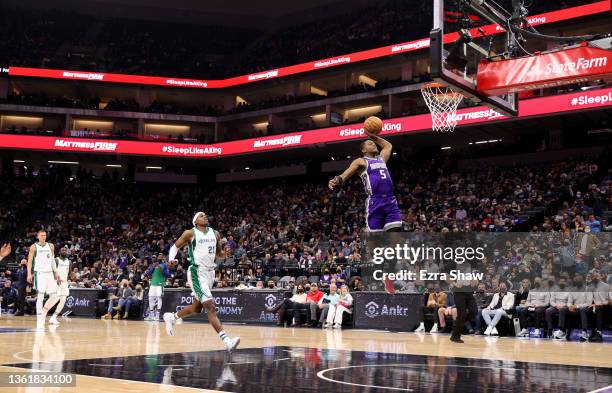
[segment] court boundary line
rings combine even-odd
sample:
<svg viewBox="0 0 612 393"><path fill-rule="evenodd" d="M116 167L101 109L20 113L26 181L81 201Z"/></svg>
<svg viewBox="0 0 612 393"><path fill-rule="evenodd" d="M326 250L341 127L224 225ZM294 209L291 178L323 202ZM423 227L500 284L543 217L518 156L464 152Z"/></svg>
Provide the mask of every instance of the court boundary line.
<svg viewBox="0 0 612 393"><path fill-rule="evenodd" d="M337 367L325 369L320 371L316 374L318 378L329 382L368 388L376 388L401 391L413 392L415 389L406 388L388 387L384 386L360 384L356 383L335 380L325 376L323 374L330 371L339 370L343 370L351 368L383 367L410 366L424 366L443 367L450 368L448 367L469 368L484 368L498 370L521 370L513 367L489 367L465 365L449 365L445 364L433 365L428 365L420 363L397 363L393 364L367 364L348 366ZM587 392L588 393L598 393L605 392L607 389L612 388L612 385L610 385Z"/></svg>

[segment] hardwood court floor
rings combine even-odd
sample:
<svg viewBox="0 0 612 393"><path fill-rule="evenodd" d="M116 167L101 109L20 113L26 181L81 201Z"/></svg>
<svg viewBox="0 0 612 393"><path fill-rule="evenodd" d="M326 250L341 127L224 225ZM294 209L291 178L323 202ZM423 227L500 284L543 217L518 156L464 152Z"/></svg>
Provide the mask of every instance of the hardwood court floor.
<svg viewBox="0 0 612 393"><path fill-rule="evenodd" d="M77 386L70 388L0 388L1 392L173 392L212 391L261 392L277 391L362 392L446 392L450 393L509 392L612 392L612 346L608 344L581 343L531 339L527 340L466 336L464 345L450 343L448 335L437 335L356 330L331 331L303 328L290 329L265 326L226 325L226 331L232 336L241 335L241 348L228 358L215 332L206 324L186 323L176 326L176 337L167 337L162 323L138 321L108 321L80 318L65 319L59 327L46 326L44 331L37 331L35 318L2 316L0 322L0 372L36 369L77 373Z"/></svg>

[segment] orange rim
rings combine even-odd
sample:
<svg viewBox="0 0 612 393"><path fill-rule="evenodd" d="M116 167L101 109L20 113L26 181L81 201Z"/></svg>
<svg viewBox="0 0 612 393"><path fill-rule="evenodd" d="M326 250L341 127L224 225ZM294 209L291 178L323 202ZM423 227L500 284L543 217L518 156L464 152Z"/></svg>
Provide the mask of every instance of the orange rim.
<svg viewBox="0 0 612 393"><path fill-rule="evenodd" d="M429 82L431 83L427 83L421 87L423 88L421 89L428 88L441 88L448 87L442 84L437 82Z"/></svg>

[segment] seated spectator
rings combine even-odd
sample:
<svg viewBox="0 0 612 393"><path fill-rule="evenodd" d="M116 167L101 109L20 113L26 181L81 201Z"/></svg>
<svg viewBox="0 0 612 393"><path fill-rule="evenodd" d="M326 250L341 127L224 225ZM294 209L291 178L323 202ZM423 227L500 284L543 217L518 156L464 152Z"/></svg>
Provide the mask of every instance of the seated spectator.
<svg viewBox="0 0 612 393"><path fill-rule="evenodd" d="M448 291L446 294L446 301L444 306L438 309L438 315L440 327L443 331L446 330L446 317L451 316L453 321L455 321L457 317L457 310L452 291Z"/></svg>
<svg viewBox="0 0 612 393"><path fill-rule="evenodd" d="M140 307L142 304L144 293L143 287L139 284L137 284L134 291L132 296L128 297L124 305L124 312L123 319L127 319L129 315L129 312L132 307Z"/></svg>
<svg viewBox="0 0 612 393"><path fill-rule="evenodd" d="M274 280L270 279L269 279L267 283L267 288L265 289L277 289L276 285Z"/></svg>
<svg viewBox="0 0 612 393"><path fill-rule="evenodd" d="M349 292L348 286L342 284L341 291L338 301L337 305L330 305L329 308L326 321L326 326L329 327L333 322L333 329L341 329L342 323L343 313L346 312L351 313L350 308L353 303L353 299Z"/></svg>
<svg viewBox="0 0 612 393"><path fill-rule="evenodd" d="M329 293L324 295L321 299L319 303L319 307L321 310L321 315L319 319L319 324L324 328L328 327L326 321L330 305L337 305L339 298L339 294L335 283L331 283L329 289Z"/></svg>
<svg viewBox="0 0 612 393"><path fill-rule="evenodd" d="M567 314L572 315L579 314L580 316L581 328L580 341L585 343L588 339L587 331L588 327L588 312L591 311L591 307L593 302L593 293L588 290L584 285L584 278L579 274L574 277L574 286L573 291L569 292L568 305L566 308L562 308L559 313L559 325L561 333L559 338L567 336L568 332L567 325Z"/></svg>
<svg viewBox="0 0 612 393"><path fill-rule="evenodd" d="M304 289L304 286L300 284L301 285L297 285L296 293L290 298L286 298L280 303L274 307L266 308L268 312L274 313L278 313L278 320L277 325L282 327L288 309L293 311L294 322L290 325L293 327L299 326L300 316L300 311L309 308L306 303L307 301L307 296Z"/></svg>
<svg viewBox="0 0 612 393"><path fill-rule="evenodd" d="M545 317L547 325L547 337L552 337L555 339L565 339L565 334L561 329L557 331L556 330L553 336L553 317L558 317L559 327L565 326L565 320L561 316L562 312L565 316L568 305L570 292L567 291L566 284L567 283L565 277L560 277L558 284L558 291L550 291L550 307L547 308L545 312Z"/></svg>
<svg viewBox="0 0 612 393"><path fill-rule="evenodd" d="M263 290L264 288L263 281L259 280L259 282L258 280L254 289L257 290Z"/></svg>
<svg viewBox="0 0 612 393"><path fill-rule="evenodd" d="M475 291L474 296L476 303L478 312L472 321L466 321L465 326L470 334L480 334L481 332L482 311L489 305L491 296L486 293L486 285L483 283L479 283L476 292Z"/></svg>
<svg viewBox="0 0 612 393"><path fill-rule="evenodd" d="M254 277L256 281L262 281L262 282L266 280L266 276L264 272L263 273L263 269L260 265L256 268L256 272Z"/></svg>
<svg viewBox="0 0 612 393"><path fill-rule="evenodd" d="M343 271L342 267L338 266L336 269L335 275L334 273L332 276L334 280L335 278L337 286L339 284L344 284L346 281L346 276ZM341 255L342 253L338 254Z"/></svg>
<svg viewBox="0 0 612 393"><path fill-rule="evenodd" d="M507 292L506 282L501 282L499 285L499 291L493 295L491 303L481 312L484 320L487 325L484 335L491 335L495 336L499 335L496 326L502 318L511 318L514 308L515 298L514 294Z"/></svg>
<svg viewBox="0 0 612 393"><path fill-rule="evenodd" d="M116 311L120 311L127 301L127 299L133 295L133 290L129 287L128 280L124 279L121 282L119 287L115 291L115 293L110 296L107 314L103 315L101 319L109 319L107 318L120 319L121 317L121 313L117 312L113 318L113 312Z"/></svg>
<svg viewBox="0 0 612 393"><path fill-rule="evenodd" d="M1 302L0 303L2 308L3 308L9 312L14 313L16 309L16 305L18 296L18 292L16 288L12 284L10 280L4 282L4 286L0 295Z"/></svg>
<svg viewBox="0 0 612 393"><path fill-rule="evenodd" d="M439 284L436 284L434 288L431 292L426 295L427 299L426 304L422 306L420 315L421 319L420 324L414 332L425 332L424 318L424 314L431 312L434 316L434 324L430 332L433 333L437 333L438 331L439 320L438 317L438 310L445 306L447 297L446 293L441 291Z"/></svg>
<svg viewBox="0 0 612 393"><path fill-rule="evenodd" d="M239 284L235 289L242 290L250 289L249 281L246 279L242 281Z"/></svg>
<svg viewBox="0 0 612 393"><path fill-rule="evenodd" d="M310 312L310 322L305 323L305 326L312 327L317 325L317 321L318 311L320 309L319 304L325 294L318 289L318 283L310 283L310 289L307 295L307 304L309 308Z"/></svg>
<svg viewBox="0 0 612 393"><path fill-rule="evenodd" d="M330 273L330 271L327 267L326 269L325 267L323 275L320 278L320 284L322 289L326 289L329 288L331 281L333 277Z"/></svg>
<svg viewBox="0 0 612 393"><path fill-rule="evenodd" d="M527 278L523 278L520 283L519 288L515 296L515 311L514 315L516 316L520 315L520 311L524 306L527 300L527 299L531 285L531 281Z"/></svg>
<svg viewBox="0 0 612 393"><path fill-rule="evenodd" d="M541 334L540 330L543 326L543 322L546 308L550 305L550 292L542 290L540 280L536 280L533 290L530 290L526 300L519 313L519 317L521 330L519 337L529 337L528 324L528 318L531 314L535 314L535 328L534 335L539 338Z"/></svg>
<svg viewBox="0 0 612 393"><path fill-rule="evenodd" d="M25 303L26 303L24 312L30 315L35 314L36 306L37 296L33 289L31 285L26 286L26 299Z"/></svg>

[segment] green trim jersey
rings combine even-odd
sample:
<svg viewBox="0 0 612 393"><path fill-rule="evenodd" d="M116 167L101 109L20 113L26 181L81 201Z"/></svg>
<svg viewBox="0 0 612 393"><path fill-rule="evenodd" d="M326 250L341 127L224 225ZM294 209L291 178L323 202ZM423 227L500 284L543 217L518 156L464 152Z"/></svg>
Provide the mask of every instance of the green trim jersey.
<svg viewBox="0 0 612 393"><path fill-rule="evenodd" d="M193 229L194 236L188 247L188 251L192 266L207 270L215 270L216 266L215 260L216 258L216 251L217 239L215 233L215 231L208 226L204 232L194 227Z"/></svg>
<svg viewBox="0 0 612 393"><path fill-rule="evenodd" d="M57 270L61 280L62 280L62 283L67 283L69 273L70 265L70 260L67 258L63 259L60 257L56 257Z"/></svg>
<svg viewBox="0 0 612 393"><path fill-rule="evenodd" d="M166 278L163 273L163 269L162 266L159 266L155 268L154 267L151 279L151 286L164 286L166 281Z"/></svg>
<svg viewBox="0 0 612 393"><path fill-rule="evenodd" d="M52 263L54 263L53 254L49 243L45 243L42 247L38 242L35 245L35 252L33 260L33 270L37 272L49 272L53 271Z"/></svg>

